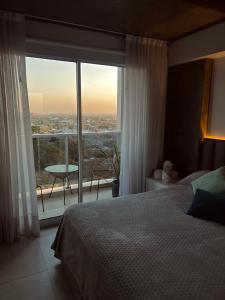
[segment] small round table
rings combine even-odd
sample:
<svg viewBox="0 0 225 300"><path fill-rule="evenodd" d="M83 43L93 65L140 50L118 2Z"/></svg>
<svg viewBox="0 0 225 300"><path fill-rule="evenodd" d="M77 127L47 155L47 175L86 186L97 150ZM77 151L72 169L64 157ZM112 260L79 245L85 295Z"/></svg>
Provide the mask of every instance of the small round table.
<svg viewBox="0 0 225 300"><path fill-rule="evenodd" d="M54 176L54 179L51 191L49 197L50 198L52 194L55 183L57 178L60 179L62 179L63 183L64 197L64 206L65 204L65 179L67 179L67 188L70 188L72 194L71 184L70 183L69 176L73 173L77 172L78 171L78 167L77 165L67 164L69 165L63 164L61 165L53 165L45 167L45 171L49 173Z"/></svg>

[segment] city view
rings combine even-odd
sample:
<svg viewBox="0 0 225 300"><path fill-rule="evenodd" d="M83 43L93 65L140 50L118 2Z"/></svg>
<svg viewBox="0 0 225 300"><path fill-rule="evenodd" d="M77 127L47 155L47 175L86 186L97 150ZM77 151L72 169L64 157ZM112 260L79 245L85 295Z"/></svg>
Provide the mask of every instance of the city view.
<svg viewBox="0 0 225 300"><path fill-rule="evenodd" d="M59 208L63 205L63 201L56 200L63 196L63 186L68 186L68 177L65 181L57 174L52 174L47 171L49 167L57 167L56 165L72 166L77 168L79 165L77 126L76 87L76 63L63 61L26 57L27 82L34 155L37 190L39 194L41 188L45 196L44 201L49 210ZM90 197L96 200L96 190L99 185L99 179L105 188L110 198L112 194L111 189L111 184L114 174L112 165L114 152L114 146L120 144L120 126L117 116L117 81L118 67L82 63L81 70L81 92L82 118L83 174L82 178L83 184L83 188L86 194L83 197L84 201L89 201ZM75 195L73 202L77 196L79 169L69 175L69 181ZM49 198L51 189L53 189L53 196ZM42 214L42 209L39 202L39 209ZM67 191L67 201L69 196Z"/></svg>
<svg viewBox="0 0 225 300"><path fill-rule="evenodd" d="M77 116L73 114L45 114L31 113L31 118L32 134L47 134L68 133L77 133ZM116 115L91 115L87 114L82 116L82 128L83 132L97 132L110 131L114 131L118 130L117 118Z"/></svg>
<svg viewBox="0 0 225 300"><path fill-rule="evenodd" d="M47 172L45 172L45 168L50 165L65 164L65 163L78 165L78 151L77 128L76 116L61 114L46 114L48 115L31 114L31 122L33 138L33 143L37 184L43 188L48 188L52 186L52 181ZM92 176L91 171L93 171L95 166L97 166L104 161L106 156L109 160L113 158L113 146L119 142L120 135L117 131L117 120L115 115L85 115L82 120L83 132L82 138L83 142L83 153L84 157L83 172L83 181L90 181ZM100 176L106 178L112 178L112 168L107 167L103 167L104 171ZM75 175L71 175L71 183L77 183L78 178L76 173ZM55 186L60 186L63 182L58 182Z"/></svg>

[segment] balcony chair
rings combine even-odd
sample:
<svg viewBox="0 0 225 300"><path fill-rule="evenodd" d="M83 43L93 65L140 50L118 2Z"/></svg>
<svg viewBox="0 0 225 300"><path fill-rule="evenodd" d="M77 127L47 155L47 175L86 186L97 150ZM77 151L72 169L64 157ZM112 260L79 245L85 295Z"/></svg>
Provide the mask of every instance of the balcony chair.
<svg viewBox="0 0 225 300"><path fill-rule="evenodd" d="M92 190L93 184L93 180L97 180L98 184L97 185L97 193L96 200L98 200L99 194L100 184L100 180L105 180L107 183L107 179L112 178L113 176L112 162L112 158L106 158L106 155L107 156L102 148L98 143L98 139L96 139L96 143L94 144L90 144L86 143L83 148L84 160L83 174L83 178L89 179L90 181L90 193Z"/></svg>
<svg viewBox="0 0 225 300"><path fill-rule="evenodd" d="M108 158L106 159L96 159L93 163L91 176L90 193L92 190L92 186L93 180L97 180L98 182L97 187L97 191L96 200L98 200L99 194L100 184L100 180L105 180L107 183L107 179L109 179L113 177L112 161L113 160Z"/></svg>

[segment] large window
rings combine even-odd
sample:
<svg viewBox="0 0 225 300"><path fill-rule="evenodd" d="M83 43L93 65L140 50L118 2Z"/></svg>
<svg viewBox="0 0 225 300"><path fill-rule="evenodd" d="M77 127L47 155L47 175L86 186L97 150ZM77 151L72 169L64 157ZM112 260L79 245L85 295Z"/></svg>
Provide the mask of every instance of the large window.
<svg viewBox="0 0 225 300"><path fill-rule="evenodd" d="M81 63L81 98L77 104L76 96L77 86L76 75L76 63L27 57L26 61L27 71L27 80L33 139L39 213L40 218L46 218L62 214L67 206L82 201L87 202L99 199L112 197L111 185L114 175L112 165L113 153L115 144L119 144L120 136L120 110L118 85L121 71L118 67ZM82 131L78 132L77 109L80 104L81 110L81 117ZM82 184L82 200L78 196L79 179ZM81 155L78 154L81 143L83 146ZM78 161L82 158L82 164Z"/></svg>

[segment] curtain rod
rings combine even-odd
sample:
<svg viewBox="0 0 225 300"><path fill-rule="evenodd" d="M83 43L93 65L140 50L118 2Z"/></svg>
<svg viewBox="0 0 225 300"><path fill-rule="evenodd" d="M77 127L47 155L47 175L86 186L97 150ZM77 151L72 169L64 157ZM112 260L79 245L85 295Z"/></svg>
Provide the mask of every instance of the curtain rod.
<svg viewBox="0 0 225 300"><path fill-rule="evenodd" d="M123 37L127 36L126 35L126 34L114 31L106 30L94 27L83 25L73 23L62 21L55 20L53 19L49 19L47 18L34 16L29 14L25 14L25 19L29 20L33 20L37 21L61 25L65 26L74 27L81 29L89 30L97 32L106 33L107 33Z"/></svg>

